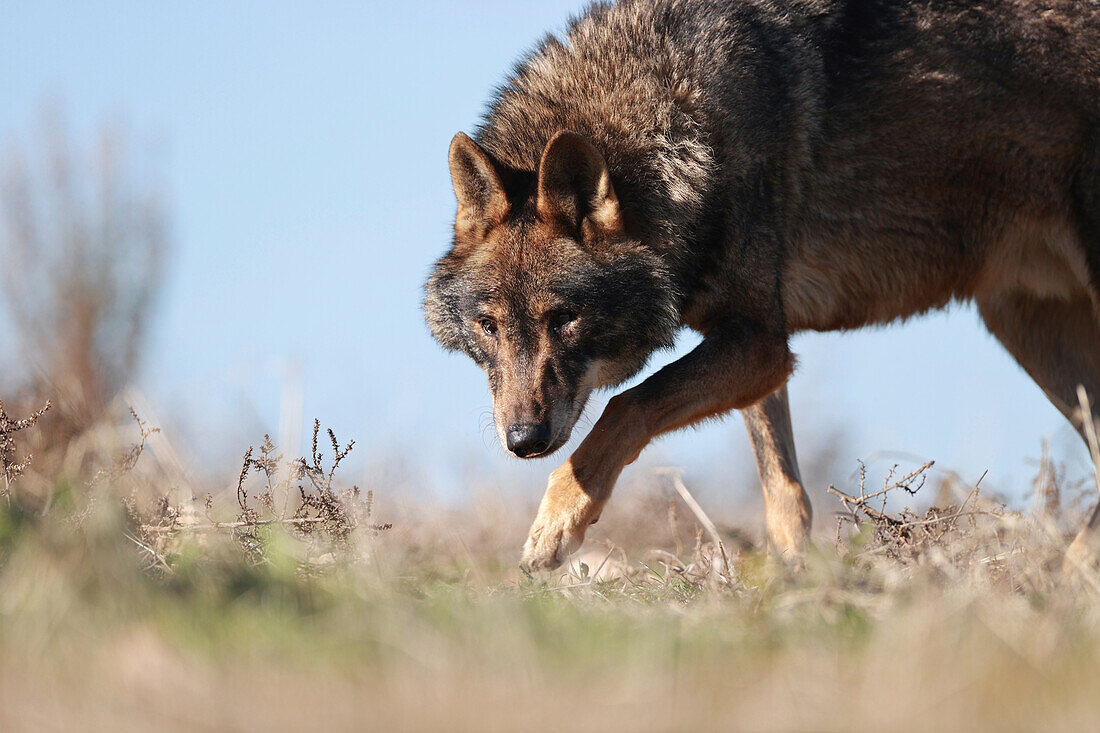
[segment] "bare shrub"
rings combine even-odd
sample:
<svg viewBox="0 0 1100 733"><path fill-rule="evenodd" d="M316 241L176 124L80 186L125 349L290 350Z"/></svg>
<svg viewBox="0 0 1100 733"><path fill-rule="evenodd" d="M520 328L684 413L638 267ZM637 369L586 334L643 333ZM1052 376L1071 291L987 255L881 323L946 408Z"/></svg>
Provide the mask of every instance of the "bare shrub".
<svg viewBox="0 0 1100 733"><path fill-rule="evenodd" d="M4 271L3 295L19 345L19 361L35 400L48 395L56 405L46 437L49 449L62 448L100 419L109 403L134 376L147 327L153 298L161 279L167 227L163 203L152 187L136 173L124 131L106 125L87 151L73 144L56 114L46 115L35 146L10 145L3 164L0 193L0 268Z"/></svg>
<svg viewBox="0 0 1100 733"><path fill-rule="evenodd" d="M10 500L13 482L21 476L29 466L33 457L30 453L25 453L21 459L17 456L17 448L15 442L15 436L20 432L34 426L38 420L51 406L50 402L46 402L42 408L30 414L27 418L19 419L12 419L5 412L3 401L0 401L0 470L4 483L0 490L0 496Z"/></svg>
<svg viewBox="0 0 1100 733"><path fill-rule="evenodd" d="M204 521L186 523L183 507L174 506L165 495L159 496L143 511L136 500L130 500L126 507L136 535L130 539L149 554L150 565L171 571L166 555L185 535L223 533L231 536L251 563L263 563L266 558L267 536L270 529L280 528L308 544L301 568L310 569L332 558L332 551L350 551L353 532L373 535L391 528L390 524L373 522L373 492L361 493L359 487L340 488L335 474L354 446L354 440L341 447L332 429L325 431L332 446L332 456L326 465L323 447L319 444L320 423L315 419L310 455L285 462L267 434L257 453L252 445L245 452L235 491L237 514L231 522L218 519L218 508L211 494L202 499ZM123 458L120 466L127 472L142 452L139 444ZM262 482L258 490L249 486L249 475L258 475ZM139 420L143 445L149 429ZM292 503L288 500L295 494L298 499ZM279 497L287 497L281 507Z"/></svg>

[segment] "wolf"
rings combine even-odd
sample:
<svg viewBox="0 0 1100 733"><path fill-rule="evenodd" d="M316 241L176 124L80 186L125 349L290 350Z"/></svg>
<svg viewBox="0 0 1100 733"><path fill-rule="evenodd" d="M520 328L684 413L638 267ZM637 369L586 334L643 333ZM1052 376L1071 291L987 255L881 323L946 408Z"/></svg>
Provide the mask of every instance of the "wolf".
<svg viewBox="0 0 1100 733"><path fill-rule="evenodd" d="M449 166L457 202L453 242L426 280L424 310L431 332L444 348L466 352L488 375L497 432L504 448L522 459L550 455L567 441L591 393L629 380L685 327L703 336L696 349L613 398L572 456L553 472L523 550L522 563L530 569L555 568L582 542L586 529L600 517L619 474L655 436L742 409L763 485L768 543L777 554L797 560L807 545L813 513L798 470L786 389L795 364L788 340L797 332L842 330L898 321L956 301L975 301L986 326L1084 436L1077 389L1100 398L1100 4L1080 0L626 0L592 7L570 22L563 37L547 36L517 66L493 98L473 138L458 132L449 149ZM1100 522L1096 513L1074 544L1080 548Z"/></svg>

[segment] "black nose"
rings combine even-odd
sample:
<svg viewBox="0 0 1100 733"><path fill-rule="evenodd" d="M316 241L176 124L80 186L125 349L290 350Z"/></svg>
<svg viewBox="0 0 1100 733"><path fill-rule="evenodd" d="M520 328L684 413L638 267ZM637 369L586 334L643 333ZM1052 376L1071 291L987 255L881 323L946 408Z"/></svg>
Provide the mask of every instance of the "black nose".
<svg viewBox="0 0 1100 733"><path fill-rule="evenodd" d="M550 438L550 429L548 423L518 423L510 426L506 433L507 446L510 451L522 458L538 455L546 451L549 446Z"/></svg>

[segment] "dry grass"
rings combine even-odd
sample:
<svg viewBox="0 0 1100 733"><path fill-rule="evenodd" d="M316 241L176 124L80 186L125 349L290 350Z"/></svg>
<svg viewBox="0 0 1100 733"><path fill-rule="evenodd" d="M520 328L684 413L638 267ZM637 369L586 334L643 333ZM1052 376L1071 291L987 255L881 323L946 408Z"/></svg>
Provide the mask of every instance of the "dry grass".
<svg viewBox="0 0 1100 733"><path fill-rule="evenodd" d="M1046 498L1029 511L1006 508L975 487L940 483L938 507L913 510L930 465L872 490L863 480L835 489L842 525L836 536L822 536L799 574L769 561L745 535L720 525L706 531L665 474L647 492L624 493L578 562L551 578L524 578L514 563L527 515L490 502L450 511L427 507L401 514L339 480L340 465L352 448L317 430L309 457L284 461L269 440L246 454L235 492L182 503L155 465L142 474L150 427L139 421L127 431L132 444L105 452L90 479L57 478L50 502L24 501L19 476L11 475L10 501L0 504L0 728L10 730L496 729L744 729L749 730L1088 729L1100 714L1092 676L1100 659L1099 583L1090 573L1062 583L1056 570L1072 526L1086 511L1061 472L1044 463L1036 494ZM46 426L3 419L2 444L16 451L20 434Z"/></svg>

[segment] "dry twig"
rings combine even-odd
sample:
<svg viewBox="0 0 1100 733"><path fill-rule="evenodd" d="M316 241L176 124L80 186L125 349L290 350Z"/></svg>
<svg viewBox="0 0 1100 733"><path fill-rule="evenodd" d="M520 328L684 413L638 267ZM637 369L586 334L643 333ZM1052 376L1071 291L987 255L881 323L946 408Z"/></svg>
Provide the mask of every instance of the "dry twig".
<svg viewBox="0 0 1100 733"><path fill-rule="evenodd" d="M26 418L20 419L12 419L6 414L2 400L0 400L0 472L3 476L4 482L4 488L3 495L10 500L11 485L29 466L34 456L28 453L20 462L16 460L15 434L33 426L44 413L50 409L51 403L47 400L42 408L34 412Z"/></svg>
<svg viewBox="0 0 1100 733"><path fill-rule="evenodd" d="M700 523L704 527L719 551L723 564L723 576L727 583L733 585L732 568L728 559L724 544L721 539L716 526L703 509L701 505L696 501L684 483L678 471L670 468L658 470L671 476L673 486L685 503L692 511Z"/></svg>

